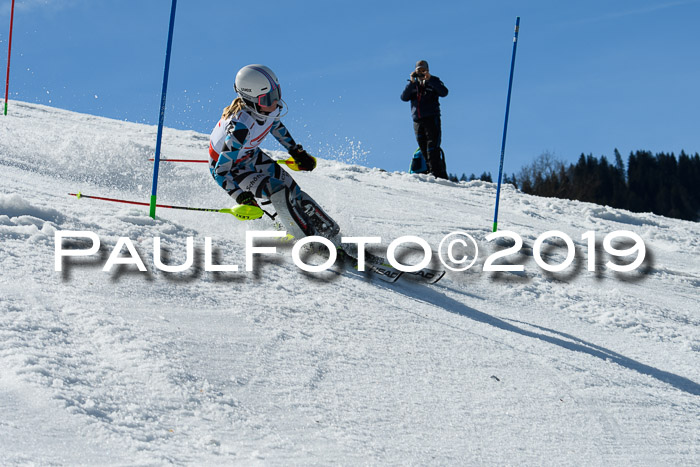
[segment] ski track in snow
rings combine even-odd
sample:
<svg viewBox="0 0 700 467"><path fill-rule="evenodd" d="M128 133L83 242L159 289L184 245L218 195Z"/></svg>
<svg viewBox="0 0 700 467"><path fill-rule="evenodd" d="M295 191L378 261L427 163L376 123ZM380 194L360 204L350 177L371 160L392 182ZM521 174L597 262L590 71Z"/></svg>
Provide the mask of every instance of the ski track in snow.
<svg viewBox="0 0 700 467"><path fill-rule="evenodd" d="M341 225L345 234L382 237L384 246L401 235L419 235L436 248L443 236L458 229L474 235L481 250L478 263L469 272L451 272L435 287L402 281L390 286L356 272L305 274L292 263L289 246L261 260L254 273L244 273L244 231L270 229L264 220L241 223L227 215L159 209L156 221L143 208L67 196L71 192L143 201L149 198L155 127L111 120L16 101L0 126L0 262L0 448L4 464L207 464L264 465L396 464L619 465L697 464L700 460L700 224L571 201L531 197L504 186L498 227L516 232L525 240L522 251L508 260L526 266L523 274L482 272L485 256L503 247L484 241L489 233L496 186L484 182L454 183L320 159L318 170L294 177ZM221 208L233 203L211 179L205 164L161 163L158 199L161 203ZM605 269L604 235L623 228L643 237L649 256L638 272L621 274ZM547 273L534 264L532 248L538 235L553 229L565 231L576 243L577 261L564 274ZM54 235L57 230L89 230L98 234L102 247L96 257L64 259L62 272L54 272ZM207 135L165 129L162 157L206 158ZM194 237L197 266L184 273L162 273L153 266L153 238L158 236L170 254L167 263L182 264L186 237ZM132 239L149 272L141 273L133 266L118 266L109 274L101 269L120 236ZM218 262L239 265L239 273L208 273L202 269L205 236L213 237ZM597 231L597 272L587 272L585 231ZM547 262L563 262L564 249L547 241Z"/></svg>

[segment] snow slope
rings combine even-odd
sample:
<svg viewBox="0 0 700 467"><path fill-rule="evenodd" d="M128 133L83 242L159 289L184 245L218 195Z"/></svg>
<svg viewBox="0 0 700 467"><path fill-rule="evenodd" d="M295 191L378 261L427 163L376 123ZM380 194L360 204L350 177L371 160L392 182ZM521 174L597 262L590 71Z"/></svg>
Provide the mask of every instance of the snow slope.
<svg viewBox="0 0 700 467"><path fill-rule="evenodd" d="M500 247L484 238L490 231L496 185L480 182L452 184L426 176L393 173L322 159L316 171L294 177L351 235L382 236L384 247L401 235L419 235L436 248L445 235L458 229L474 235L481 251L476 265L467 272L451 272L435 287L408 282L388 285L353 272L306 274L293 264L289 247L263 258L254 272L244 272L244 231L270 229L268 221L239 222L229 215L160 209L154 221L144 208L67 196L69 192L145 201L149 199L156 128L12 101L9 116L0 119L0 449L3 465L40 464L75 465L113 464L342 465L363 464L418 465L698 465L700 454L700 224L564 200L531 197L506 186L502 191L499 227L519 233L526 246L510 260L525 265L525 273L489 273L482 270L485 257ZM161 164L158 199L161 203L220 208L233 205L202 164ZM643 237L648 259L635 273L615 273L604 265L610 259L599 244L596 272L588 272L584 231L596 231L598 243L613 230L630 230ZM555 228L569 234L577 245L576 261L562 273L548 273L534 263L531 250L538 235ZM57 230L95 231L103 244L98 256L63 261L63 272L54 271L54 235ZM206 154L208 135L165 129L162 157L201 158ZM166 273L153 268L152 247L156 235L171 252L171 264L184 262L186 238L194 237L197 266L183 273ZM144 274L132 266L118 266L109 274L101 269L119 237L129 237L149 269ZM239 265L241 273L207 273L203 266L204 237L212 237L218 262ZM566 249L550 242L545 249L551 264L563 262Z"/></svg>

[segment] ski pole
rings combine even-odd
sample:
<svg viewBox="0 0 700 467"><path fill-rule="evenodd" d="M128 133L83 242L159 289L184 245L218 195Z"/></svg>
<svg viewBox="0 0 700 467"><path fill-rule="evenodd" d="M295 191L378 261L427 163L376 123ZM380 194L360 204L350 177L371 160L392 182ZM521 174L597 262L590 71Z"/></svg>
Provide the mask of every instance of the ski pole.
<svg viewBox="0 0 700 467"><path fill-rule="evenodd" d="M497 188L497 193L493 225L493 232L497 232L497 222L502 176L505 150L508 121L514 70L519 29L520 17L516 17L515 33L514 33L512 57L511 64L505 116L504 128L503 133L500 160L500 164Z"/></svg>
<svg viewBox="0 0 700 467"><path fill-rule="evenodd" d="M15 0L12 0L9 36L7 67L6 83L5 92L4 115L7 115L8 103L9 82L10 72L10 64L11 52L13 29L13 22L14 14Z"/></svg>
<svg viewBox="0 0 700 467"><path fill-rule="evenodd" d="M162 89L162 93L157 136L153 177L151 198L150 203L150 217L155 219L157 187L157 183L159 168L159 162L163 129L165 108L168 79L174 25L176 6L176 0L172 0L167 46Z"/></svg>
<svg viewBox="0 0 700 467"><path fill-rule="evenodd" d="M231 214L239 220L251 220L259 218L265 214L273 220L277 215L272 215L266 211L256 206L246 205L240 205L233 208L227 208L219 209L169 205L161 204L157 204L157 207L192 211L215 212ZM68 193L72 196L75 196L79 199L86 198L112 202L144 206L149 206L149 203L119 199L96 196L86 195L79 193Z"/></svg>

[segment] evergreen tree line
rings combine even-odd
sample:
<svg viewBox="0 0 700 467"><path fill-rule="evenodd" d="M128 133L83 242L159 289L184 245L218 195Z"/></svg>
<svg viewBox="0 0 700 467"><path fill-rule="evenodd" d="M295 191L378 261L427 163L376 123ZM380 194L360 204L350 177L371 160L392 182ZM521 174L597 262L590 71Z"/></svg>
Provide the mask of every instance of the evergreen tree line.
<svg viewBox="0 0 700 467"><path fill-rule="evenodd" d="M683 150L677 158L674 154L658 153L654 155L647 150L630 153L626 169L619 152L616 148L614 163L609 162L605 156L598 158L581 154L577 163L568 166L548 153L542 154L531 165L524 167L518 175L505 178L506 183L512 183L526 193L546 197L553 197L590 202L637 212L652 212L660 215L694 221L700 220L700 155L689 156Z"/></svg>
<svg viewBox="0 0 700 467"><path fill-rule="evenodd" d="M490 172L483 172L478 178L473 172L469 177L464 173L459 177L455 174L449 174L448 179L453 182L468 181L478 180L490 182L493 182L492 177Z"/></svg>

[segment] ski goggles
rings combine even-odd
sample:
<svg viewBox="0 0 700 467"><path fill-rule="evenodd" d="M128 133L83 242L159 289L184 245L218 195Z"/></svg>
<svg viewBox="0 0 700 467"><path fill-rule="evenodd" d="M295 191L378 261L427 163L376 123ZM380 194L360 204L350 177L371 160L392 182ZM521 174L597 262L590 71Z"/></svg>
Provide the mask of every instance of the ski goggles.
<svg viewBox="0 0 700 467"><path fill-rule="evenodd" d="M261 95L257 97L257 102L259 106L269 107L277 103L281 100L281 90L279 86L277 86L266 94Z"/></svg>

